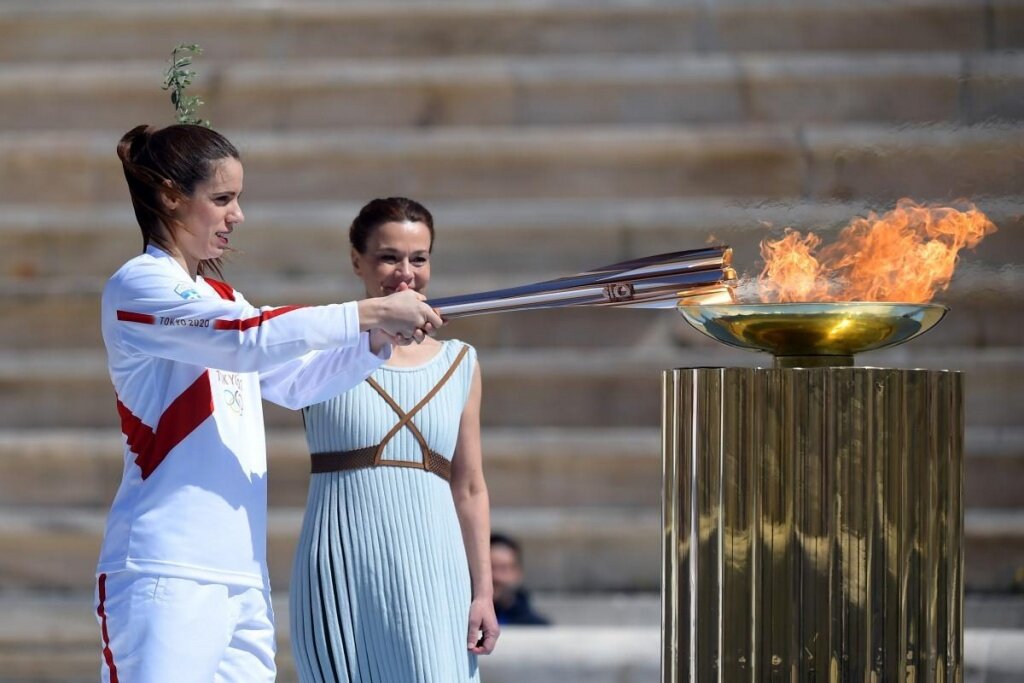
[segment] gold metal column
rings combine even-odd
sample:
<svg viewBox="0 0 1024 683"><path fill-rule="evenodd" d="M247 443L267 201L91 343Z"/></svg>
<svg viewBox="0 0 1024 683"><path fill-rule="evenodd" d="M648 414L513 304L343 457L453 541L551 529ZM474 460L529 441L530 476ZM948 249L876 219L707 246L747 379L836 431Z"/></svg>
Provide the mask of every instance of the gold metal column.
<svg viewBox="0 0 1024 683"><path fill-rule="evenodd" d="M801 369L692 368L664 372L663 452L664 456L663 682L902 682L961 681L963 637L962 378L957 372L841 367Z"/></svg>

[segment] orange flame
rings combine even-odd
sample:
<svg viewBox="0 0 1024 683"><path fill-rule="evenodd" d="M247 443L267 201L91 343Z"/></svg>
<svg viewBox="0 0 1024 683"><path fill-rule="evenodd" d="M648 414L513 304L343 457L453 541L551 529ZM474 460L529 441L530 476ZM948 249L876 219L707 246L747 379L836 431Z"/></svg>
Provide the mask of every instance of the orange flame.
<svg viewBox="0 0 1024 683"><path fill-rule="evenodd" d="M894 209L880 216L873 213L854 220L842 231L837 241L820 249L822 240L810 231L806 236L788 227L782 239L761 241L761 253L766 265L758 279L759 298L765 302L854 301L926 302L949 284L961 249L974 247L987 235L996 231L996 226L973 205L962 211L951 207L925 207L909 199L900 199Z"/></svg>

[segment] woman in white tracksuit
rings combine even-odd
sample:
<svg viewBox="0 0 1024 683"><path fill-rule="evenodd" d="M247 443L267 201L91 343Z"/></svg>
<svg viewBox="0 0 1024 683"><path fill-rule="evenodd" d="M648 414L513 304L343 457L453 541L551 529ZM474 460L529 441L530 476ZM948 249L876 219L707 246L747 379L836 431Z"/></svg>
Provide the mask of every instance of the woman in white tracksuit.
<svg viewBox="0 0 1024 683"><path fill-rule="evenodd" d="M144 252L121 266L103 291L101 323L124 441L124 475L109 514L97 569L96 612L102 634L102 680L114 682L271 681L275 678L273 621L266 564L266 460L261 398L295 409L328 398L358 384L390 355L390 344L420 341L442 323L419 295L409 290L383 298L328 306L255 308L228 285L203 274L219 270L219 259L229 248L232 232L244 219L239 203L244 172L236 148L217 132L192 124L156 129L141 125L124 135L117 148L143 237Z"/></svg>

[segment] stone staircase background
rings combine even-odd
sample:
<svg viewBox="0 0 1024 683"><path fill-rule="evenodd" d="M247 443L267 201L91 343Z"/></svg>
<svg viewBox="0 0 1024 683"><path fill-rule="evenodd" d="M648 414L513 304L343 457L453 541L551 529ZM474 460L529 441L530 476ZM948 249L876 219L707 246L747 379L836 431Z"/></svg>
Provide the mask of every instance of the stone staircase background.
<svg viewBox="0 0 1024 683"><path fill-rule="evenodd" d="M159 87L169 49L181 41L203 45L196 90L208 102L201 112L241 148L246 172L245 222L226 276L253 301L268 304L333 302L360 295L348 267L346 226L362 203L374 197L405 193L433 210L438 228L432 295L456 294L557 276L625 258L704 245L711 238L733 245L740 270L756 273L759 239L785 226L833 233L854 215L887 210L902 196L931 202L975 201L1001 228L964 260L952 287L938 298L953 308L942 325L912 344L860 359L875 365L954 368L967 372L967 544L968 626L1022 627L1020 601L1007 597L1024 587L1024 159L1024 6L1021 0L790 0L476 0L363 2L50 0L5 0L0 9L0 341L0 681L94 680L97 636L90 612L93 569L106 510L121 474L118 428L98 330L98 294L107 276L140 246L114 148L121 133L137 123L170 124L173 110ZM484 374L484 446L495 528L517 535L525 545L530 584L575 643L573 625L636 626L637 642L657 637L660 558L660 370L687 365L755 365L768 360L707 342L670 312L578 310L470 318L446 331L478 346ZM306 486L306 454L299 415L268 406L271 499L270 562L281 616ZM598 667L561 668L556 680L653 680L658 648L625 647L626 656ZM520 680L522 653L551 658L511 629L502 652L485 663L489 682ZM282 680L291 676L285 619L280 619Z"/></svg>

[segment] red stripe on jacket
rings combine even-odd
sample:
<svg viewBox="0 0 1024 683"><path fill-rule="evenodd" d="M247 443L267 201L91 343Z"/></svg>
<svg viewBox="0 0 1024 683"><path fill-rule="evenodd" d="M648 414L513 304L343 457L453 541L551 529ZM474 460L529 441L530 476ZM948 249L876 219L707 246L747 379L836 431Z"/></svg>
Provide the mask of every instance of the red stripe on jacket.
<svg viewBox="0 0 1024 683"><path fill-rule="evenodd" d="M260 315L244 319L227 320L223 319L216 320L214 323L214 330L232 330L243 331L258 326L271 319L292 311L302 308L304 306L285 306L262 312Z"/></svg>
<svg viewBox="0 0 1024 683"><path fill-rule="evenodd" d="M234 290L230 285L224 282L206 277L204 275L203 280L213 288L221 298L226 300L235 301Z"/></svg>
<svg viewBox="0 0 1024 683"><path fill-rule="evenodd" d="M103 655L110 673L110 683L118 683L118 678L117 671L110 646L110 641L107 624L107 616L105 611L106 593L106 574L100 574L98 581L99 604L96 612L101 619L101 628L103 644Z"/></svg>
<svg viewBox="0 0 1024 683"><path fill-rule="evenodd" d="M122 431L126 436L129 449L136 454L135 464L140 467L142 479L148 478L162 462L170 451L197 428L200 424L213 414L214 408L208 370L204 371L195 382L179 395L167 408L161 416L155 431L146 425L118 399L117 405Z"/></svg>
<svg viewBox="0 0 1024 683"><path fill-rule="evenodd" d="M117 319L120 321L132 322L146 324L155 324L156 319L153 315L131 312L129 311L117 310Z"/></svg>

